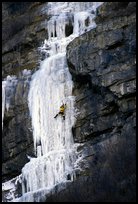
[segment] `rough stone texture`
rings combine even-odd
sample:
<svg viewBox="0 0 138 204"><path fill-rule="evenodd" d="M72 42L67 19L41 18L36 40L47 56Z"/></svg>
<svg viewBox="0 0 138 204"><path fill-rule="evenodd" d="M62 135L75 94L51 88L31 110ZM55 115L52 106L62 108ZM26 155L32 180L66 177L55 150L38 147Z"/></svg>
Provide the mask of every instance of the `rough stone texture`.
<svg viewBox="0 0 138 204"><path fill-rule="evenodd" d="M40 55L38 48L43 42L47 36L46 21L47 23L46 8L47 2L3 2L2 5L2 79L4 79L9 75L16 75L18 82L12 91L14 93L5 93L10 95L10 106L8 111L5 111L5 114L3 123L2 146L2 178L4 182L20 174L22 168L28 161L27 154L33 157L33 139L31 127L31 120L28 108L28 103L27 98L28 94L30 77L28 79L21 74L24 69L33 71L32 73L37 70L41 56Z"/></svg>
<svg viewBox="0 0 138 204"><path fill-rule="evenodd" d="M47 36L46 22L47 16L45 11L47 3L39 2L3 2L2 7L2 25L3 23L2 30L2 67L3 65L2 73L2 77L9 75L14 74L18 75L19 71L26 69L36 69L38 65L38 52L37 48L41 45L43 41Z"/></svg>
<svg viewBox="0 0 138 204"><path fill-rule="evenodd" d="M27 158L27 154L31 154L32 151L33 153L33 145L31 125L31 121L29 113L28 106L27 98L29 87L29 81L27 84L27 81L22 77L18 79L17 85L14 88L12 93L9 93L10 101L9 111L5 110L5 115L3 123L2 146L2 160L3 164L2 167L3 179L6 180L10 179L21 173L21 169L28 160Z"/></svg>
<svg viewBox="0 0 138 204"><path fill-rule="evenodd" d="M76 173L76 178L73 183L69 182L62 189L57 187L50 193L46 195L40 192L34 193L34 200L54 202L119 202L135 202L136 196L135 179L136 181L136 169L135 165L136 161L135 155L136 145L135 130L136 126L135 99L135 93L136 89L135 84L136 48L136 28L135 19L136 17L135 2L106 2L98 9L96 19L97 27L75 39L67 46L67 58L70 71L74 81L74 88L73 93L76 97L76 110L77 120L73 129L74 141L82 143L78 148L78 154L84 158L79 162L82 169ZM29 85L24 86L26 83L21 74L21 70L28 69L34 71L37 69L40 60L39 56L38 48L47 35L46 24L46 2L3 2L2 17L2 37L2 56L3 64L2 75L3 79L8 75L18 75L18 81L9 111L5 112L2 145L3 164L2 166L3 180L7 180L19 175L21 169L27 161L26 154L33 153L33 141L31 129L31 123L27 103L27 96ZM68 36L72 28L69 26L66 31Z"/></svg>
<svg viewBox="0 0 138 204"><path fill-rule="evenodd" d="M136 116L135 112L136 106L136 75L135 71L136 65L136 17L135 2L107 2L98 8L96 20L97 27L72 41L67 48L67 57L69 68L75 84L73 93L76 97L76 105L77 121L73 128L74 140L83 144L83 147L78 151L82 154L84 158L81 163L82 169L78 176L78 178L70 188L56 197L57 201L66 200L72 201L113 202L122 202L135 201L136 197L136 186L135 182L136 176L136 169L135 165L136 161L135 155L136 149L136 134L135 130L136 126ZM74 197L77 193L78 197Z"/></svg>

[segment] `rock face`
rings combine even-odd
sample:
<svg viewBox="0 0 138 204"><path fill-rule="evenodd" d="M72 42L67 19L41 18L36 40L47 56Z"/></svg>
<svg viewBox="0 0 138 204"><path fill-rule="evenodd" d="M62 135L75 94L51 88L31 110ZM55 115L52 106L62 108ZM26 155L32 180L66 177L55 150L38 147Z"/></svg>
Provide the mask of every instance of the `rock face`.
<svg viewBox="0 0 138 204"><path fill-rule="evenodd" d="M135 2L105 2L97 11L96 23L97 27L75 39L67 46L67 56L68 64L74 83L74 88L73 93L76 97L76 123L72 130L75 142L82 143L78 148L78 153L83 159L80 161L81 171L77 173L76 178L73 183L67 183L65 188L61 191L54 191L41 201L58 202L120 202L136 202L136 186L135 182L136 178L136 160L135 156L136 148L136 135L135 131L136 125L135 100L136 94L135 76L136 60L136 17ZM31 121L27 103L27 99L30 77L25 76L21 73L24 69L31 70L32 74L37 68L41 57L38 48L47 36L46 23L47 16L46 15L47 3L39 2L3 2L2 7L2 21L3 25L2 29L2 61L3 65L2 74L3 79L8 75L15 75L19 78L16 87L15 85L14 93L11 97L9 110L5 112L3 124L2 153L2 172L4 181L13 178L21 173L21 169L28 160L26 154L33 154L33 138L31 128Z"/></svg>
<svg viewBox="0 0 138 204"><path fill-rule="evenodd" d="M31 80L31 76L23 74L24 70L31 70L32 74L37 68L41 57L38 48L42 43L47 36L46 23L47 16L45 10L47 3L35 2L3 2L2 5L2 72L2 78L5 79L8 75L12 76L15 75L17 80L17 84L13 87L6 91L6 95L7 99L10 98L10 103L9 110L5 112L3 124L2 149L2 169L3 181L8 180L20 174L23 166L29 161L27 158L27 154L32 155L33 153L33 138L31 128L31 121L29 112L28 107L28 103L27 99L29 87L29 81Z"/></svg>
<svg viewBox="0 0 138 204"><path fill-rule="evenodd" d="M135 2L117 2L115 3L105 3L98 9L96 18L97 28L86 33L72 41L67 48L67 57L69 68L75 84L73 93L76 97L76 107L78 111L76 124L73 128L74 140L83 144L81 151L84 158L82 161L82 173L84 176L79 178L70 189L68 193L74 191L82 195L76 200L83 201L102 202L106 201L117 202L135 201L135 178L136 174L135 159L135 148L136 138L135 129L136 125L135 112L136 72L135 74L136 62L136 39L135 8ZM71 201L74 197L70 195Z"/></svg>
<svg viewBox="0 0 138 204"><path fill-rule="evenodd" d="M26 69L36 69L38 64L38 52L37 48L40 46L47 35L46 24L46 20L47 18L45 9L47 3L35 2L3 2L2 7L2 24L3 22L2 31L2 63L3 67L2 72L2 78L10 74L17 75L21 70Z"/></svg>

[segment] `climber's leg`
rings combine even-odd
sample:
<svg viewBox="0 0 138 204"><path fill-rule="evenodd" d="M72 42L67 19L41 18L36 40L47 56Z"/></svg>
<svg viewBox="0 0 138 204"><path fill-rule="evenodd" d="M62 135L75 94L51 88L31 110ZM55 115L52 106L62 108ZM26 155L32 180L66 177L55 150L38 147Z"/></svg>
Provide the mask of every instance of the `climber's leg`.
<svg viewBox="0 0 138 204"><path fill-rule="evenodd" d="M56 118L57 117L59 113L55 115L57 116L53 117Z"/></svg>

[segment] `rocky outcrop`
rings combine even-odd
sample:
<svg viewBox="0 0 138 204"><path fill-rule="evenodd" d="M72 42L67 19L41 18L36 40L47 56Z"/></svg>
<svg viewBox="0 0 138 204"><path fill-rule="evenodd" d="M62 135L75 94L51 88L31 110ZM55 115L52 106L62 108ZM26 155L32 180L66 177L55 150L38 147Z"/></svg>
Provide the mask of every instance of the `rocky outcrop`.
<svg viewBox="0 0 138 204"><path fill-rule="evenodd" d="M135 87L136 47L136 28L135 19L136 17L135 2L106 2L97 9L97 16L95 20L97 24L96 28L88 32L73 40L67 47L67 58L69 67L74 83L74 88L73 93L76 97L76 123L72 130L75 142L80 144L77 151L81 159L79 163L82 169L76 172L76 179L72 182L68 182L61 188L57 186L52 192L46 195L40 192L36 192L34 196L43 202L47 201L52 202L70 202L135 202L136 196L136 168L135 163L136 137L135 130L136 126L135 99L136 85ZM41 58L38 48L47 36L46 24L47 20L47 2L3 2L2 15L2 67L2 76L3 80L9 75L16 75L18 80L13 90L6 93L10 100L9 110L5 112L3 124L2 147L2 167L3 181L8 180L20 174L21 169L28 160L27 155L33 155L33 140L30 117L27 98L29 87L29 83L31 79L31 75L24 75L22 70L31 70L31 74L38 69L40 57ZM67 36L73 31L70 25L66 31ZM17 193L19 195L20 188Z"/></svg>
<svg viewBox="0 0 138 204"><path fill-rule="evenodd" d="M18 75L21 70L28 69L36 69L38 65L38 47L42 44L43 40L47 37L46 22L47 17L45 9L47 3L37 2L3 2L2 7L3 5L2 12L2 25L3 23L2 32L2 67L3 65L2 73L2 77L13 74L14 75Z"/></svg>
<svg viewBox="0 0 138 204"><path fill-rule="evenodd" d="M135 16L136 18L135 2L118 2L110 3L105 2L98 10L96 19L97 27L72 41L67 48L67 57L69 68L74 80L74 89L73 93L76 97L77 120L73 130L74 140L83 144L79 151L83 158L81 164L82 168L82 172L78 174L79 180L71 188L78 192L80 201L113 202L122 202L135 201L135 184L136 170L135 150L136 136L135 132L136 124L136 117L135 113L136 103L135 99L136 85L136 75L135 71L136 65L136 31ZM80 180L79 187L77 186ZM72 197L71 200L76 198Z"/></svg>
<svg viewBox="0 0 138 204"><path fill-rule="evenodd" d="M10 86L6 88L6 98L7 102L9 99L9 108L5 110L5 114L3 122L2 147L3 156L2 159L3 164L2 167L3 179L6 180L10 179L21 173L21 169L28 160L27 158L27 154L32 154L33 150L33 139L31 125L31 120L28 108L28 103L27 98L29 87L29 83L31 76L28 76L28 80L27 81L27 76L23 76L19 78L18 78L16 83L15 86L10 87ZM11 79L8 80L8 84L10 80L14 80L11 77Z"/></svg>
<svg viewBox="0 0 138 204"><path fill-rule="evenodd" d="M47 22L46 8L47 2L44 3L40 2L3 2L2 5L2 72L2 77L4 81L8 77L8 83L11 83L12 85L6 89L6 99L9 105L8 112L6 108L5 112L3 124L2 145L2 169L3 181L9 180L16 176L20 174L23 166L29 161L26 155L33 155L33 139L31 127L31 120L28 108L28 98L29 83L31 79L31 74L38 69L39 63L41 58L38 47L41 46L44 40L47 36L46 22ZM13 86L13 75L17 82ZM28 69L30 71L30 75L26 74ZM12 77L7 76L9 75Z"/></svg>

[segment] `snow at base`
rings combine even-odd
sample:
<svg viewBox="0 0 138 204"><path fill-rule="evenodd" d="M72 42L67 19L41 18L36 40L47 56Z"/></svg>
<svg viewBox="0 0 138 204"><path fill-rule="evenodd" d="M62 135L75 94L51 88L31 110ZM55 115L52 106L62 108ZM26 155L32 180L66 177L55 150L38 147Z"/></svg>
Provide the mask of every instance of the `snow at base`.
<svg viewBox="0 0 138 204"><path fill-rule="evenodd" d="M18 186L19 188L19 183L20 185L22 181L21 179L21 175L18 176L6 182L2 183L2 193L3 195L2 202L11 202L15 199L16 199L19 194L17 191Z"/></svg>

